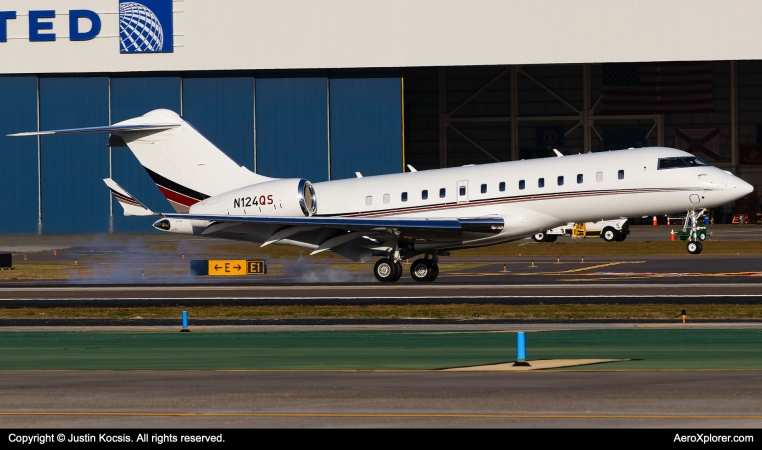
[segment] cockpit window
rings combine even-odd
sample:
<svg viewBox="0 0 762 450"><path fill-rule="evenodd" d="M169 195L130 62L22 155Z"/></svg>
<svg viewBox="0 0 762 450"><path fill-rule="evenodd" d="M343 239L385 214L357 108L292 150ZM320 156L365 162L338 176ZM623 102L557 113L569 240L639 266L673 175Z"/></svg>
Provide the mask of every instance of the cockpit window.
<svg viewBox="0 0 762 450"><path fill-rule="evenodd" d="M658 170L666 169L679 168L688 167L686 163L684 162L682 158L665 158L659 160Z"/></svg>
<svg viewBox="0 0 762 450"><path fill-rule="evenodd" d="M694 157L689 157L679 158L667 158L659 159L658 170L665 169L679 168L690 167L709 166L709 164L698 158Z"/></svg>
<svg viewBox="0 0 762 450"><path fill-rule="evenodd" d="M698 158L694 157L690 157L686 158L682 158L688 165L689 166L693 167L704 166L709 166L709 164Z"/></svg>

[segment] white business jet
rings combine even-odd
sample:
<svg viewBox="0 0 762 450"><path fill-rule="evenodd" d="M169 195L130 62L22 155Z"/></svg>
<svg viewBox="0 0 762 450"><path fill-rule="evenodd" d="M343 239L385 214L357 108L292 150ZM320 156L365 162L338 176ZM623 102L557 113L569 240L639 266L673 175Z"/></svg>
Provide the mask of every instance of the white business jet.
<svg viewBox="0 0 762 450"><path fill-rule="evenodd" d="M176 213L154 213L111 179L104 180L128 216L161 216L152 226L166 232L222 238L254 243L290 245L312 250L312 255L327 250L359 262L380 256L373 273L381 282L396 282L402 275L401 259L424 255L412 264L410 274L415 281L432 281L438 276L438 257L453 249L486 246L520 239L570 222L580 223L613 218L639 217L686 211L694 230L687 245L688 253L699 254L703 247L696 237L697 219L704 210L737 200L754 190L750 184L683 151L667 148L648 148L564 156L443 169L347 179L316 183L303 179L277 179L255 174L231 159L176 113L159 109L111 126L14 134L20 136L83 133L110 133L109 146L128 146L174 208Z"/></svg>

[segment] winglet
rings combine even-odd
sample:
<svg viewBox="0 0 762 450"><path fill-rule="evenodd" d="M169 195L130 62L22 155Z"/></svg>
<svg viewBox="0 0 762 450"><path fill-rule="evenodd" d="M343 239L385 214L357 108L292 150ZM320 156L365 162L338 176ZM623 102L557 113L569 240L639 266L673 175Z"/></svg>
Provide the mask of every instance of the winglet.
<svg viewBox="0 0 762 450"><path fill-rule="evenodd" d="M103 180L110 190L113 196L116 198L123 208L125 216L153 216L157 215L128 193L111 178L108 178Z"/></svg>

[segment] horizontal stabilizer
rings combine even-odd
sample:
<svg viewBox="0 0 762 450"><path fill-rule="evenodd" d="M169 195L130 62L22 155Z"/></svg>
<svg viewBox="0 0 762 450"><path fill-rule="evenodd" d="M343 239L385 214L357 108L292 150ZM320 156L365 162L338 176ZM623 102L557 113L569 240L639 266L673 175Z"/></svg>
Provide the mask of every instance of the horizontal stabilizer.
<svg viewBox="0 0 762 450"><path fill-rule="evenodd" d="M70 129L56 130L10 134L7 136L14 136L18 137L23 136L37 136L46 135L69 134L94 133L103 133L118 134L122 132L155 131L164 130L180 126L180 124L146 124L142 125L119 125Z"/></svg>
<svg viewBox="0 0 762 450"><path fill-rule="evenodd" d="M109 188L112 194L124 209L124 216L153 216L157 215L149 209L126 191L113 180L109 178L103 180Z"/></svg>

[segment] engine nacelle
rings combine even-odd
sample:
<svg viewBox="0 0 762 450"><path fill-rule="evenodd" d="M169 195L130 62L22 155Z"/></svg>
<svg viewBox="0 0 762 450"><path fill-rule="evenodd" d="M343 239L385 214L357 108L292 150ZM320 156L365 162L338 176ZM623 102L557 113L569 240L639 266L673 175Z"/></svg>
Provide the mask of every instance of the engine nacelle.
<svg viewBox="0 0 762 450"><path fill-rule="evenodd" d="M302 179L284 179L260 183L241 188L211 197L191 206L189 214L219 214L259 216L311 216L317 212L317 204L314 188L309 181Z"/></svg>

